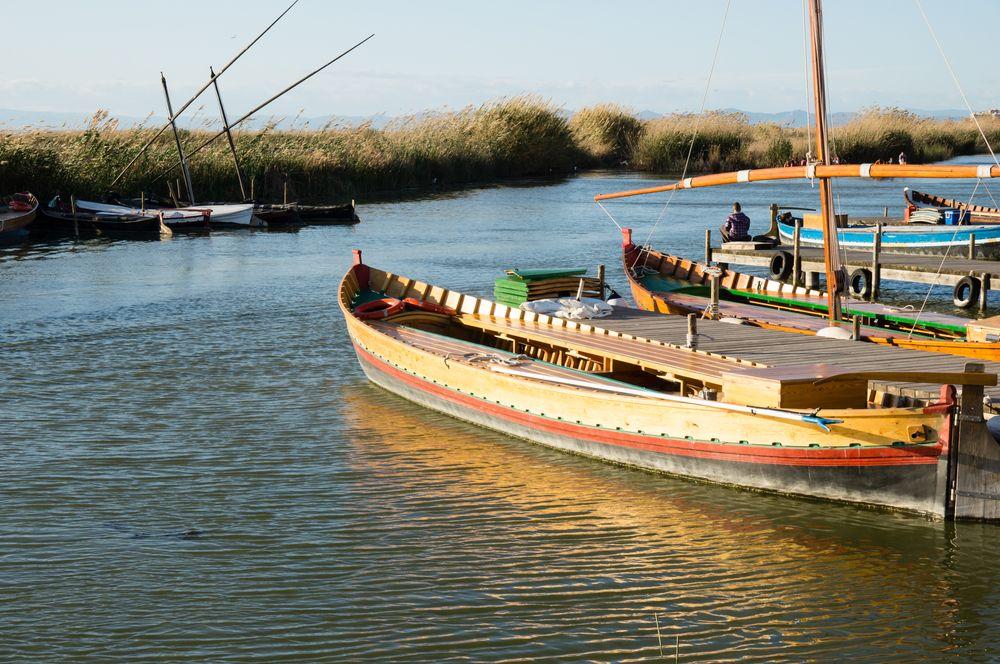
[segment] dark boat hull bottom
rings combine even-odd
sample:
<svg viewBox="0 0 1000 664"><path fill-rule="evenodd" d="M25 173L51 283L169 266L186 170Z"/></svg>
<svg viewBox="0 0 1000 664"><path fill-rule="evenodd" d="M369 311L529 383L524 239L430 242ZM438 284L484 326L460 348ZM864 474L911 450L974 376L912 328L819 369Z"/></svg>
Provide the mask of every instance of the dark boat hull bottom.
<svg viewBox="0 0 1000 664"><path fill-rule="evenodd" d="M917 512L940 517L944 515L946 460L942 458L929 463L892 465L849 465L831 466L791 465L725 461L688 456L672 455L600 440L600 433L590 428L562 423L562 432L547 431L516 421L521 415L508 409L508 416L472 407L434 392L442 389L387 365L360 349L356 349L363 371L373 383L412 402L470 423L553 448L610 462L646 470L748 489Z"/></svg>

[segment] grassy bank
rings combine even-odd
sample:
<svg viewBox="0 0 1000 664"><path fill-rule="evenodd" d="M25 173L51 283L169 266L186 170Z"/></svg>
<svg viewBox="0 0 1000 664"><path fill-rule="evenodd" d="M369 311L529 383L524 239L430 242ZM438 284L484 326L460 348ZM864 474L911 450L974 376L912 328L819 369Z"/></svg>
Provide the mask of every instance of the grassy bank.
<svg viewBox="0 0 1000 664"><path fill-rule="evenodd" d="M245 172L253 178L258 199L279 199L286 176L293 196L301 200L328 200L435 185L447 187L512 177L565 174L579 168L623 166L656 173L676 173L683 167L695 129L697 134L691 154L691 172L774 166L803 157L808 149L806 131L769 124L752 125L740 114L711 113L700 116L680 114L643 122L626 108L609 104L582 109L567 119L558 108L534 98L514 98L476 108L398 120L386 128L329 126L315 130L282 131L272 127L259 131L238 133L237 144ZM32 130L0 133L0 192L28 189L46 196L59 192L94 197L108 190L114 177L153 134L149 128L122 130L104 114L98 114L85 131ZM894 109L873 109L831 132L835 152L845 162L883 161L905 152L911 162L927 162L986 151L972 121L933 121ZM227 143L221 139L192 160L192 174L199 199L236 200L239 196ZM114 189L128 194L144 189L165 194L166 184L150 180L177 160L172 136L167 132ZM992 143L1000 141L1000 119L986 116L980 119ZM185 145L198 145L210 134L206 131L184 131Z"/></svg>

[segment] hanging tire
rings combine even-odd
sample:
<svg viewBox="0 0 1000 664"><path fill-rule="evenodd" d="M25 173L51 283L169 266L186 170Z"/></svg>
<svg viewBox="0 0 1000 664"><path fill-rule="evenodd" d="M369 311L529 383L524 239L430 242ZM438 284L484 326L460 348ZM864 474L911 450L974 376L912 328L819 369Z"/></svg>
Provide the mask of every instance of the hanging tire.
<svg viewBox="0 0 1000 664"><path fill-rule="evenodd" d="M775 280L783 281L791 275L793 267L793 257L788 251L779 251L772 256L770 263L770 277Z"/></svg>
<svg viewBox="0 0 1000 664"><path fill-rule="evenodd" d="M964 309L968 308L978 301L981 289L981 284L979 280L973 277L966 276L959 281L954 288L953 295L953 302L955 306Z"/></svg>
<svg viewBox="0 0 1000 664"><path fill-rule="evenodd" d="M869 298L872 292L872 274L870 270L865 268L858 268L851 272L848 282L848 287L852 296L864 299Z"/></svg>

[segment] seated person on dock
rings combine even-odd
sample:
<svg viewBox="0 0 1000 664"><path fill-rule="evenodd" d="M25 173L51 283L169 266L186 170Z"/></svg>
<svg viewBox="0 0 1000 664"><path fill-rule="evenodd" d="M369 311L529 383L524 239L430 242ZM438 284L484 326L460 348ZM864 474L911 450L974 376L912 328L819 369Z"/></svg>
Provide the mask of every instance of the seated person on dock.
<svg viewBox="0 0 1000 664"><path fill-rule="evenodd" d="M751 240L749 233L750 221L749 217L742 212L740 203L736 202L733 205L733 213L729 215L721 228L722 242L747 241Z"/></svg>

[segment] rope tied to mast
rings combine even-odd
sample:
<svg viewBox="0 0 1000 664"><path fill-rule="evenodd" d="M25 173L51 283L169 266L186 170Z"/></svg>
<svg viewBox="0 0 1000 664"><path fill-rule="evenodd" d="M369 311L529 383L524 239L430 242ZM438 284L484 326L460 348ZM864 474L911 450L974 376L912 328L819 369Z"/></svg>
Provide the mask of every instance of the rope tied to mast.
<svg viewBox="0 0 1000 664"><path fill-rule="evenodd" d="M724 35L732 0L727 0L723 15L719 33L714 50L711 64L702 97L699 111L688 147L686 158L679 181L684 182L688 180L687 175L693 154L693 150L703 118L709 92ZM663 219L677 189L673 189L662 207L652 227L629 269L634 269L641 259L644 253L648 254L651 238L656 229ZM611 220L620 232L623 228L600 201L594 201Z"/></svg>

